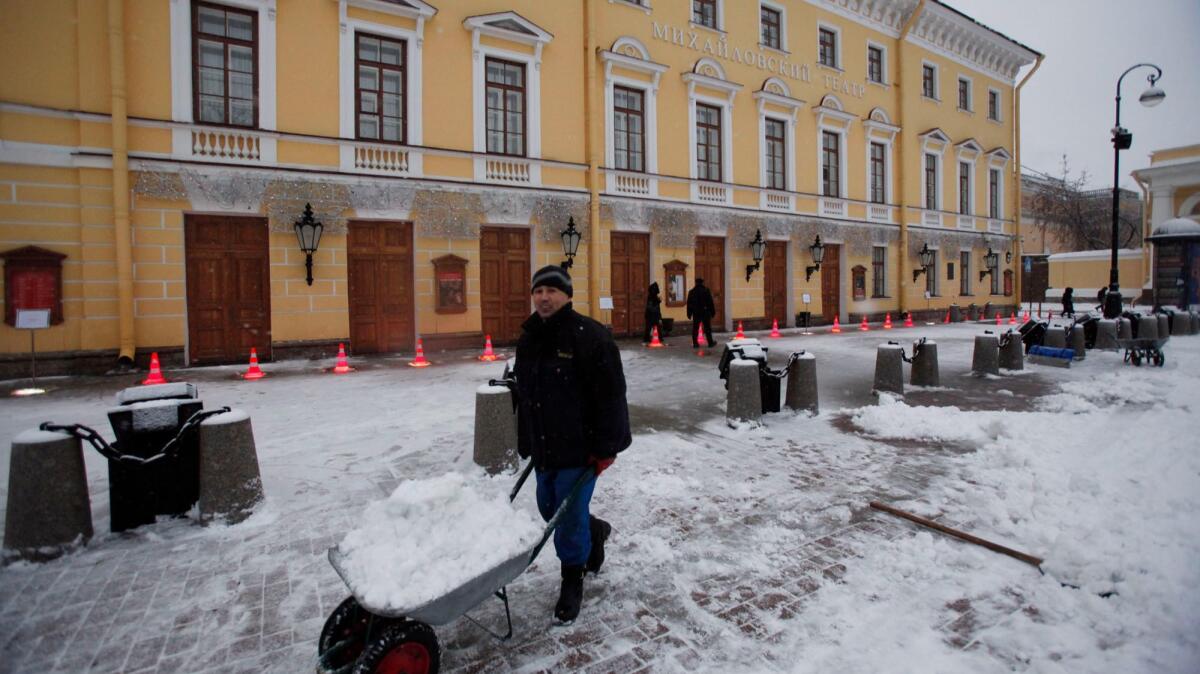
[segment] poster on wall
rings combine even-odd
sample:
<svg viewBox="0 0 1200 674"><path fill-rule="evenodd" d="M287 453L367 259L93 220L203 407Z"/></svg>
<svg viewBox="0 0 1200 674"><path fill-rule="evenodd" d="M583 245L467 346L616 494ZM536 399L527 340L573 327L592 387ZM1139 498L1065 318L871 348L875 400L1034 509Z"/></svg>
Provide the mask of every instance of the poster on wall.
<svg viewBox="0 0 1200 674"><path fill-rule="evenodd" d="M465 308L465 271L457 270L439 270L437 274L438 304L439 308L448 309L454 309L460 307Z"/></svg>

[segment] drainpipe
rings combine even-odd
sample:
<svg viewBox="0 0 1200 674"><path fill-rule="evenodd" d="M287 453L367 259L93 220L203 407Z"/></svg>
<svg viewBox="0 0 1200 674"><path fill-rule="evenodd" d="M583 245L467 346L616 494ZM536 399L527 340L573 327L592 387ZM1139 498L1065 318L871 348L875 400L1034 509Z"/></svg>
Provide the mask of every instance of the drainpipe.
<svg viewBox="0 0 1200 674"><path fill-rule="evenodd" d="M600 211L600 162L598 154L600 146L594 127L597 116L594 109L596 105L597 68L596 64L597 50L594 10L595 0L585 0L583 8L584 14L584 56L586 80L584 90L585 115L584 120L585 151L588 163L589 218L587 247L588 251L588 314L596 320L600 320L599 298L601 294L600 283L600 248L601 234Z"/></svg>
<svg viewBox="0 0 1200 674"><path fill-rule="evenodd" d="M111 96L112 154L112 206L115 237L119 322L119 364L132 365L136 351L134 319L132 247L132 234L130 222L129 198L126 80L124 50L124 13L123 0L108 0L108 36Z"/></svg>
<svg viewBox="0 0 1200 674"><path fill-rule="evenodd" d="M1151 233L1150 226L1149 199L1150 195L1149 186L1141 177L1138 172L1134 171L1132 176L1142 190L1143 199L1142 216L1143 239L1141 243L1143 263L1143 276L1142 291L1148 283L1153 288L1153 258L1151 254L1151 247L1147 240Z"/></svg>
<svg viewBox="0 0 1200 674"><path fill-rule="evenodd" d="M926 0L920 0L900 32L897 44L897 79L895 88L897 116L896 124L900 129L901 136L895 144L896 158L895 167L905 167L904 158L904 112L906 108L906 100L904 84L904 45L907 37L925 7ZM908 209L906 185L900 184L898 189L899 197L898 211L899 215L899 249L898 253L899 291L898 313L903 314L908 310L909 270L907 207ZM897 175L907 175L907 171L899 170ZM918 180L921 174L918 170Z"/></svg>
<svg viewBox="0 0 1200 674"><path fill-rule="evenodd" d="M1018 273L1014 273L1014 295L1018 303L1022 303L1022 280L1020 271L1022 247L1022 190L1020 152L1020 97L1022 89L1032 76L1040 67L1044 59L1044 55L1038 54L1034 67L1027 73L1016 88L1013 100L1013 118L1014 122L1013 139L1014 154L1013 161L1013 168L1015 188L1015 206L1014 210L1015 218L1014 259L1018 260ZM1044 242L1044 236L1045 228L1043 228L1043 252L1045 251Z"/></svg>

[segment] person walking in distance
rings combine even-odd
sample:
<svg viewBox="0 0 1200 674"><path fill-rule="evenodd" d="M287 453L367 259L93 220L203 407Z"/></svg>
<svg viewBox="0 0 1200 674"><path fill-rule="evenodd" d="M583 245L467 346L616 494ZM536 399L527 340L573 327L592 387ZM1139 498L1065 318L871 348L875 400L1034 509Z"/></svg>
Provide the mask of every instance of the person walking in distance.
<svg viewBox="0 0 1200 674"><path fill-rule="evenodd" d="M657 282L652 282L648 289L647 298L644 315L645 323L643 343L648 343L651 341L653 328L657 327L659 332L660 339L664 338L662 325L661 302L660 289Z"/></svg>
<svg viewBox="0 0 1200 674"><path fill-rule="evenodd" d="M535 311L523 324L516 351L515 375L518 404L518 451L521 457L531 459L535 469L538 512L549 521L583 473L594 469L596 479L631 442L625 380L619 351L607 327L572 310L573 281L564 268L552 265L541 268L532 277L531 290ZM590 515L590 503L597 479L587 480L554 531L554 546L561 565L561 589L553 614L559 622L569 624L578 616L582 603L584 574L598 572L605 559L604 544L611 532L611 524Z"/></svg>
<svg viewBox="0 0 1200 674"><path fill-rule="evenodd" d="M1062 295L1062 316L1074 316L1073 299L1073 287L1066 287Z"/></svg>
<svg viewBox="0 0 1200 674"><path fill-rule="evenodd" d="M698 332L702 328L709 347L716 346L712 332L711 321L715 313L715 307L712 295L709 289L705 286L702 278L695 278L695 285L688 294L686 302L687 317L692 320L692 338L693 348L698 348Z"/></svg>

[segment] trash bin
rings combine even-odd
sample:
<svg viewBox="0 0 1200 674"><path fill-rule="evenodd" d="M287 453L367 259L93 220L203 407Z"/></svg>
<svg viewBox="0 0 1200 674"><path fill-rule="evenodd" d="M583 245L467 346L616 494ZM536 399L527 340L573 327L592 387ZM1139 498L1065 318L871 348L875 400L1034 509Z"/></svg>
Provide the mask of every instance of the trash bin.
<svg viewBox="0 0 1200 674"><path fill-rule="evenodd" d="M1024 347L1025 353L1030 353L1033 346L1042 346L1049 325L1048 321L1032 319L1019 327L1019 331Z"/></svg>
<svg viewBox="0 0 1200 674"><path fill-rule="evenodd" d="M726 389L728 389L728 378L730 363L736 358L756 361L759 368L759 383L763 412L780 412L782 371L771 370L768 366L768 347L763 346L757 339L748 338L726 342L718 365L720 378L726 381Z"/></svg>
<svg viewBox="0 0 1200 674"><path fill-rule="evenodd" d="M795 314L795 327L807 329L810 327L811 317L811 312L807 311L803 311Z"/></svg>
<svg viewBox="0 0 1200 674"><path fill-rule="evenodd" d="M665 317L661 319L662 323L662 334L660 337L664 339L672 335L675 319Z"/></svg>
<svg viewBox="0 0 1200 674"><path fill-rule="evenodd" d="M110 525L113 533L154 522L158 515L183 515L198 501L199 485L199 432L193 431L180 438L175 456L144 465L109 459ZM160 391L145 391L148 387L135 387L118 394L120 406L109 410L108 416L116 438L115 448L122 454L146 458L157 455L191 416L202 409L204 403L197 399L194 385L184 384L187 388L164 384Z"/></svg>

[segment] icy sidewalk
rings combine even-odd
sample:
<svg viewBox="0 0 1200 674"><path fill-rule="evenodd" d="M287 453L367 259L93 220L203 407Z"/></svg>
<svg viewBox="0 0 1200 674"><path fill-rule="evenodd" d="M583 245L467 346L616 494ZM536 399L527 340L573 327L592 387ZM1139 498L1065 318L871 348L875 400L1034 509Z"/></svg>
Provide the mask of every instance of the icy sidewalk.
<svg viewBox="0 0 1200 674"><path fill-rule="evenodd" d="M1188 671L1197 661L1199 469L1194 450L1200 337L1171 340L1166 369L1130 368L1114 354L1093 354L1070 370L1041 369L987 381L968 377L972 336L987 326L941 326L925 329L770 340L773 356L804 347L818 354L823 410L820 418L771 414L759 430L726 428L715 356L698 358L681 346L651 352L623 344L637 436L634 444L600 480L594 506L616 529L604 573L586 581L582 619L569 629L549 630L559 572L551 550L510 588L517 638L503 645L462 621L440 630L444 671L1054 671ZM187 521L163 522L128 535L100 535L86 550L49 564L0 569L0 671L31 672L312 672L319 626L345 592L323 555L356 521L365 505L386 495L401 479L470 470L473 389L499 367L461 362L424 370L381 366L342 378L313 373L298 365L249 386L214 368L195 373L206 406L230 404L252 413L269 504L257 516L237 526L200 528ZM910 392L903 403L875 405L868 391L876 343L922 335L939 341L943 389ZM88 385L37 401L0 401L3 464L11 436L41 420L80 421L103 429L112 391ZM865 507L877 498L1047 559L1045 576L1013 559L927 533ZM88 458L96 531L107 531L107 481L102 463ZM479 620L500 619L497 603L480 607Z"/></svg>

